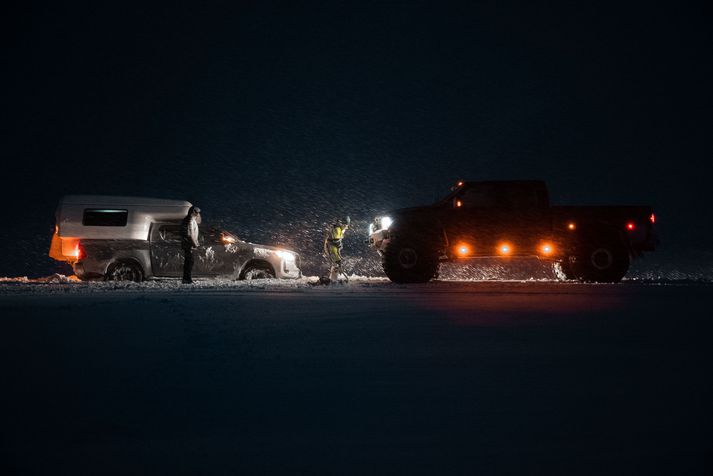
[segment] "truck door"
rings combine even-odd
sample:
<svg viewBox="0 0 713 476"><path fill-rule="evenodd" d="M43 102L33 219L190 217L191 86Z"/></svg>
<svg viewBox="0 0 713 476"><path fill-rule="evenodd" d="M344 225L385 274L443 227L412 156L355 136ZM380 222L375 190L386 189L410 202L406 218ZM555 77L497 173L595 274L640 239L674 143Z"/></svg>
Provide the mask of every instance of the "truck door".
<svg viewBox="0 0 713 476"><path fill-rule="evenodd" d="M239 241L234 237L214 227L201 226L200 230L199 239L200 244L199 248L195 250L195 256L194 271L197 276L228 276L235 275L240 269L239 262L243 254L239 252ZM230 241L223 239L227 236L233 237Z"/></svg>
<svg viewBox="0 0 713 476"><path fill-rule="evenodd" d="M150 244L150 251L153 274L160 277L178 277L182 276L184 258L181 247L180 225L176 224L153 224L151 230L150 235L151 239Z"/></svg>
<svg viewBox="0 0 713 476"><path fill-rule="evenodd" d="M494 255L496 246L507 228L507 215L503 208L499 190L493 184L478 184L465 189L462 194L457 197L453 214L454 230L457 230L458 240L467 243L472 249L474 254L481 255Z"/></svg>
<svg viewBox="0 0 713 476"><path fill-rule="evenodd" d="M510 245L510 252L517 255L534 254L540 241L546 239L549 223L546 215L547 209L540 206L536 189L528 184L510 183L488 183L473 184L456 197L450 221L453 230L449 235L457 235L456 239L468 243L476 255L494 256L502 254L499 248L505 244Z"/></svg>
<svg viewBox="0 0 713 476"><path fill-rule="evenodd" d="M507 233L512 233L514 244L517 248L513 251L517 254L525 254L529 255L540 254L540 249L543 244L551 242L551 221L546 194L543 198L540 192L545 189L536 184L528 183L511 183L504 186L503 190L504 214L503 218L507 220L508 225L502 232Z"/></svg>

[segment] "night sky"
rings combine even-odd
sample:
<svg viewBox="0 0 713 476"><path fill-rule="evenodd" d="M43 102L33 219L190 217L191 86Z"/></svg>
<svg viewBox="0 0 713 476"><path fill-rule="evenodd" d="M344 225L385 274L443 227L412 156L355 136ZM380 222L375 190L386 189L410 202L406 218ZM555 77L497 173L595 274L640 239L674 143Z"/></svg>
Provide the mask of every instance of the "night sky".
<svg viewBox="0 0 713 476"><path fill-rule="evenodd" d="M66 193L115 194L187 199L202 207L205 220L224 225L249 240L290 245L307 254L321 237L320 226L332 215L349 213L361 227L376 213L396 207L426 203L444 194L454 180L541 178L549 182L553 201L560 204L650 204L656 208L664 246L711 248L710 175L705 171L712 156L713 17L710 8L682 2L603 5L599 2L548 2L547 7L504 3L396 2L309 3L229 2L211 5L130 7L117 2L107 5L76 6L23 4L3 12L2 137L2 196L6 211L0 238L5 258L0 263L0 276L47 274L54 269L47 253L57 200Z"/></svg>

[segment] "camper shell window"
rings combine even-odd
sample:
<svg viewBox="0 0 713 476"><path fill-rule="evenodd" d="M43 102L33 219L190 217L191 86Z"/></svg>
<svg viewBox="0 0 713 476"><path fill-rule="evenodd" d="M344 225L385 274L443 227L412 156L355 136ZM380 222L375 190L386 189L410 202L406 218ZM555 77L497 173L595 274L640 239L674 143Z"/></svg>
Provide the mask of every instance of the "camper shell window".
<svg viewBox="0 0 713 476"><path fill-rule="evenodd" d="M85 226L109 226L122 227L127 225L128 215L128 211L124 209L84 209L82 224Z"/></svg>
<svg viewBox="0 0 713 476"><path fill-rule="evenodd" d="M166 225L160 227L159 233L159 237L161 241L168 242L172 242L176 243L182 241L180 225Z"/></svg>

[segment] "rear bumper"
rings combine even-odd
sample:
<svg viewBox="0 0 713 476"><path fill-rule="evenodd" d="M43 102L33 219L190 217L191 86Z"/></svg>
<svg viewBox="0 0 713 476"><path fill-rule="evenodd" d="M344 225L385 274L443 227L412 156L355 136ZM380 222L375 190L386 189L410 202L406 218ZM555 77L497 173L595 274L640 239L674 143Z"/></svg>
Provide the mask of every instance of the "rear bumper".
<svg viewBox="0 0 713 476"><path fill-rule="evenodd" d="M656 233L652 231L647 238L644 243L643 243L638 247L643 251L655 251L656 247L661 243Z"/></svg>
<svg viewBox="0 0 713 476"><path fill-rule="evenodd" d="M75 275L81 280L85 281L90 280L102 279L104 277L103 273L96 271L87 268L83 262L79 261L74 263L72 267Z"/></svg>
<svg viewBox="0 0 713 476"><path fill-rule="evenodd" d="M654 227L652 225L646 232L644 236L638 235L630 236L630 246L634 252L653 252L660 243L658 236Z"/></svg>

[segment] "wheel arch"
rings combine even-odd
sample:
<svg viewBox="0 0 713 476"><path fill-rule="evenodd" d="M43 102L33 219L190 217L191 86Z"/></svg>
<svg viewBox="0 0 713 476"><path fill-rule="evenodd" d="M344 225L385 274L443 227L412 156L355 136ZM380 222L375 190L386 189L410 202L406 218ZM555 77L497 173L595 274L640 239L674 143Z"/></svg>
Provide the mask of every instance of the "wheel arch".
<svg viewBox="0 0 713 476"><path fill-rule="evenodd" d="M137 267L141 274L142 280L146 280L147 276L145 267L138 258L134 257L117 257L117 258L110 260L107 265L103 276L105 280L112 269L116 265L124 263L128 263L133 265Z"/></svg>
<svg viewBox="0 0 713 476"><path fill-rule="evenodd" d="M572 269L577 279L584 282L593 282L612 283L619 282L626 274L631 263L632 251L628 236L622 231L608 224L596 224L589 227L582 227L578 234L574 249L575 260L572 264ZM603 263L598 263L602 256L606 257Z"/></svg>
<svg viewBox="0 0 713 476"><path fill-rule="evenodd" d="M405 221L398 227L390 231L391 237L393 239L407 240L411 242L415 242L421 245L432 247L436 249L445 249L448 245L448 237L446 229L440 221L435 219L429 219L422 221L411 219Z"/></svg>
<svg viewBox="0 0 713 476"><path fill-rule="evenodd" d="M574 252L583 245L609 242L613 242L622 245L630 255L632 251L630 240L627 234L623 231L608 223L598 222L588 222L577 226L577 230L574 233L565 231L562 234L562 240L567 248Z"/></svg>
<svg viewBox="0 0 713 476"><path fill-rule="evenodd" d="M260 266L268 269L272 272L274 276L277 276L276 270L272 264L268 261L264 259L256 258L252 258L245 263L242 267L239 274L239 279L245 279L245 272L252 266Z"/></svg>
<svg viewBox="0 0 713 476"><path fill-rule="evenodd" d="M409 238L398 238L391 241L387 246L382 256L382 267L386 275L392 282L399 283L424 283L430 281L438 272L439 262L436 250L431 246L415 243ZM409 249L415 253L416 258L411 266L406 266L399 262L399 255L404 249Z"/></svg>

